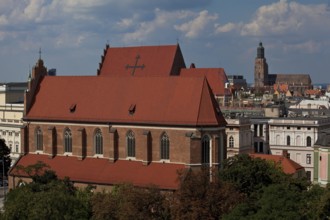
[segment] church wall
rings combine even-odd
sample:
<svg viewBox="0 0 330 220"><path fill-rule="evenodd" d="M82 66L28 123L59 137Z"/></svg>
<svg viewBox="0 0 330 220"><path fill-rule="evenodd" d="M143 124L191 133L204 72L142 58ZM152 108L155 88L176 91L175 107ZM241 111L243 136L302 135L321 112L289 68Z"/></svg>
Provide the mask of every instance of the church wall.
<svg viewBox="0 0 330 220"><path fill-rule="evenodd" d="M221 152L218 148L220 147L219 139L220 131L210 131L201 133L196 129L175 128L163 127L131 127L100 125L60 124L30 123L27 128L28 148L25 152L40 153L47 154L51 156L60 155L76 156L79 160L85 157L100 157L109 158L110 162L119 159L124 160L129 159L141 161L147 165L149 162L161 162L160 141L161 135L166 132L170 140L170 159L162 162L168 162L181 163L189 165L201 165L201 135L207 134L211 137L212 163L218 163ZM136 154L136 158L127 158L126 134L131 130L134 132L135 138ZM96 129L101 129L103 140L103 155L95 155L94 148L94 134ZM66 128L70 129L72 136L72 153L65 153L64 146L64 133ZM39 126L43 133L43 151L37 151L35 140L35 131ZM195 134L194 138L187 135L188 132ZM27 147L22 145L22 148Z"/></svg>

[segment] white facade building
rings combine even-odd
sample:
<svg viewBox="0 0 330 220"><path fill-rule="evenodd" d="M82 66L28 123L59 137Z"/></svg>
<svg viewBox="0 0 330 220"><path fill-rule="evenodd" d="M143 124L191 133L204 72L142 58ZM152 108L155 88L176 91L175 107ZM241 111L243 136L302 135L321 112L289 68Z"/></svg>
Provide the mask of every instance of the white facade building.
<svg viewBox="0 0 330 220"><path fill-rule="evenodd" d="M268 122L269 124L269 118L254 118L252 119L251 120L251 128L253 136L253 140L254 152L257 153L270 154L269 143L269 128Z"/></svg>
<svg viewBox="0 0 330 220"><path fill-rule="evenodd" d="M27 85L26 83L10 83L6 84L0 84L0 138L5 140L7 146L12 150L10 155L12 160L12 165L19 158L21 151L21 128L23 124L22 118L23 116L24 106L23 102L24 98L24 93L26 89Z"/></svg>
<svg viewBox="0 0 330 220"><path fill-rule="evenodd" d="M296 162L305 168L306 174L308 178L312 181L314 173L314 161L313 146L322 130L326 129L330 127L330 119L326 118L278 118L274 119L269 119L269 140L270 154L277 155L282 155L287 154L289 158Z"/></svg>
<svg viewBox="0 0 330 220"><path fill-rule="evenodd" d="M252 134L250 127L251 127L251 123L249 118L235 118L233 119L226 119L227 123L226 129L227 143L227 158L230 157L234 156L238 154L247 153L253 153L253 149Z"/></svg>

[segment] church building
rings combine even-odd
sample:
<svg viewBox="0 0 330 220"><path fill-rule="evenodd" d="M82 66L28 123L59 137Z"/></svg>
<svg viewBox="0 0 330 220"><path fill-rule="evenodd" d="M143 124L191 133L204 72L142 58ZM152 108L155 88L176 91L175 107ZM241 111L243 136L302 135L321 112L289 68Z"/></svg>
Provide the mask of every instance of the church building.
<svg viewBox="0 0 330 220"><path fill-rule="evenodd" d="M197 169L203 166L218 169L222 161L226 158L225 135L226 122L221 112L210 82L203 72L193 77L179 75L186 67L179 45L111 48L107 45L102 56L97 74L93 76L49 76L41 58L35 64L25 97L25 106L22 132L22 155L9 173L9 187L14 188L22 181L31 181L28 175L15 167L26 166L42 161L58 174L59 178L69 177L78 186L95 185L97 190L110 190L114 184L131 183L136 186L143 187L154 185L164 190L174 190L179 187L178 173L190 168Z"/></svg>
<svg viewBox="0 0 330 220"><path fill-rule="evenodd" d="M303 95L305 90L312 88L311 79L309 74L268 74L268 66L265 55L265 49L260 41L257 51L257 56L255 59L254 83L255 91L267 91L265 90L271 91L275 89L274 93L276 90L277 92L276 88L280 88L284 86L288 87L288 90L294 95L299 95L299 96Z"/></svg>

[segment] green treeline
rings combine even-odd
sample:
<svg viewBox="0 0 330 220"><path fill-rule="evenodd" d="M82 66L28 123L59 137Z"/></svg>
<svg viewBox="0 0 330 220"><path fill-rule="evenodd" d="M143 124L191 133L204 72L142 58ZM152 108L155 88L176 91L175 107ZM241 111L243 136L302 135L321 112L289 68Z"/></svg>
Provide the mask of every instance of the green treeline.
<svg viewBox="0 0 330 220"><path fill-rule="evenodd" d="M328 219L330 215L330 189L310 184L303 178L297 179L283 173L279 165L256 158L252 158L247 155L240 155L225 160L222 171L212 172L208 169L197 171L188 171L177 175L180 182L180 188L174 192L165 192L151 186L147 188L138 188L128 184L116 185L111 192L93 192L93 186L82 189L74 187L69 179L59 180L53 171L45 168L46 164L38 164L24 168L31 176L34 182L27 184L23 184L7 194L4 206L4 211L0 214L1 219L19 220L50 219L93 219L97 220L108 219L248 219Z"/></svg>

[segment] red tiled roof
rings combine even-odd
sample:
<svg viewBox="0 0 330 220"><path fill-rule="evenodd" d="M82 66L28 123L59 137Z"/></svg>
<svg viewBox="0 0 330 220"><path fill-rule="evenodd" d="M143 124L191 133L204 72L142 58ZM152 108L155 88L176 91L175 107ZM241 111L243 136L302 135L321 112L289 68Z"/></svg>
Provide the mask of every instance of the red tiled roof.
<svg viewBox="0 0 330 220"><path fill-rule="evenodd" d="M321 95L322 94L320 90L305 90L305 94L308 95Z"/></svg>
<svg viewBox="0 0 330 220"><path fill-rule="evenodd" d="M216 95L229 95L230 91L227 89L225 89L225 83L229 81L228 80L227 76L223 68L191 68L187 69L181 69L180 76L187 77L202 76L206 76L207 79L209 83L213 93Z"/></svg>
<svg viewBox="0 0 330 220"><path fill-rule="evenodd" d="M129 47L110 47L105 50L105 55L100 65L99 76L132 76L133 66L140 66L136 69L135 67L134 76L161 76L178 75L181 68L185 68L185 63L179 45L164 45L160 46L151 46Z"/></svg>
<svg viewBox="0 0 330 220"><path fill-rule="evenodd" d="M46 76L42 81L31 108L24 119L31 120L49 120L85 122L119 123L140 124L150 124L200 126L225 126L225 121L216 102L205 77L112 77L90 76ZM134 114L130 114L129 110L132 105L134 106Z"/></svg>
<svg viewBox="0 0 330 220"><path fill-rule="evenodd" d="M303 167L294 161L285 157L281 155L277 155L261 154L250 154L251 157L256 158L260 158L266 160L275 162L280 164L282 168L284 173L289 174L293 174L297 172L299 170L304 169Z"/></svg>
<svg viewBox="0 0 330 220"><path fill-rule="evenodd" d="M136 186L145 187L152 185L157 186L162 189L177 189L179 185L178 178L178 171L185 169L185 166L181 164L159 163L151 163L148 165L143 165L142 162L134 161L119 160L111 164L108 159L94 158L86 158L83 160L79 160L75 157L67 156L57 156L51 159L47 155L35 154L28 154L21 157L16 165L26 166L36 164L39 160L50 166L50 169L55 171L58 177L62 179L65 177L69 177L71 181L83 183L98 184L110 185L124 183L131 183ZM28 176L24 172L16 170L14 167L10 172L9 175L14 176Z"/></svg>

